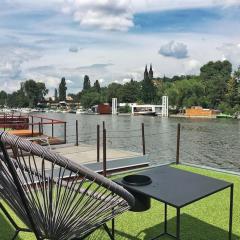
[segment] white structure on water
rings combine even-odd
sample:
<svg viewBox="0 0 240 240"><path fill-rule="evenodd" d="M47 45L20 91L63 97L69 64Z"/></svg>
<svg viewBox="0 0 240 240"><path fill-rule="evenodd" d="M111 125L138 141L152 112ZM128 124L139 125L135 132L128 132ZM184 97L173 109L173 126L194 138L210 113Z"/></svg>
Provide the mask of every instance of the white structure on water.
<svg viewBox="0 0 240 240"><path fill-rule="evenodd" d="M168 107L169 109L168 104L168 96L162 96L162 116L164 117L168 117L169 113L168 115Z"/></svg>
<svg viewBox="0 0 240 240"><path fill-rule="evenodd" d="M168 115L168 96L163 96L162 99L162 105L158 105L146 104L142 105L134 104L131 106L132 110L132 114L135 115L158 115L164 117L168 117L169 113Z"/></svg>
<svg viewBox="0 0 240 240"><path fill-rule="evenodd" d="M117 113L117 98L112 98L112 115L116 115Z"/></svg>

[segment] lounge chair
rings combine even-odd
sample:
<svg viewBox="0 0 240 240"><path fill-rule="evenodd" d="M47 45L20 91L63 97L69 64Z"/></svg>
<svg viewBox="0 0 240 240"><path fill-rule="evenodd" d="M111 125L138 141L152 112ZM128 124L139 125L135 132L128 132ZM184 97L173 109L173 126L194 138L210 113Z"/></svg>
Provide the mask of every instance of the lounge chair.
<svg viewBox="0 0 240 240"><path fill-rule="evenodd" d="M14 240L20 231L29 231L33 232L38 240L48 239L52 240L83 239L90 235L92 232L101 227L105 229L110 239L114 239L114 223L111 232L106 223L113 218L126 211L134 205L134 197L127 191L120 186L108 179L79 164L77 164L66 158L42 146L19 137L4 132L0 132L0 198L10 207L26 226L26 228L20 228L11 217L1 202L0 207L16 230Z"/></svg>

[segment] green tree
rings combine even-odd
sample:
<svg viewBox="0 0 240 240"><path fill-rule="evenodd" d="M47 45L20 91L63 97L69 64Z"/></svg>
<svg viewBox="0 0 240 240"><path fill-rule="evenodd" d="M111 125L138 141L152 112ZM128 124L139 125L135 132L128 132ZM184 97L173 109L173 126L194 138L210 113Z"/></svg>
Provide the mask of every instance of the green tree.
<svg viewBox="0 0 240 240"><path fill-rule="evenodd" d="M240 65L237 70L234 72L233 77L237 80L235 81L240 82Z"/></svg>
<svg viewBox="0 0 240 240"><path fill-rule="evenodd" d="M118 98L118 102L121 102L122 100L122 96L121 91L122 93L122 88L123 86L121 84L113 82L114 83L109 84L107 90L107 100L110 104L112 102L112 98Z"/></svg>
<svg viewBox="0 0 240 240"><path fill-rule="evenodd" d="M148 77L146 77L142 82L142 99L144 102L145 103L153 103L155 101L156 95L156 88L154 84L153 80Z"/></svg>
<svg viewBox="0 0 240 240"><path fill-rule="evenodd" d="M103 103L103 100L101 94L97 92L93 91L86 91L82 94L80 102L82 106L86 109L98 104Z"/></svg>
<svg viewBox="0 0 240 240"><path fill-rule="evenodd" d="M169 104L178 108L195 106L198 105L204 105L205 100L203 94L204 96L204 87L201 81L197 78L191 78L193 79L178 80L167 86L169 87L165 89L164 95L168 95L169 99Z"/></svg>
<svg viewBox="0 0 240 240"><path fill-rule="evenodd" d="M30 105L29 98L25 95L23 90L21 89L17 91L16 91L11 94L8 95L7 105L10 107L29 107Z"/></svg>
<svg viewBox="0 0 240 240"><path fill-rule="evenodd" d="M58 100L58 91L55 87L54 93L54 97L56 103Z"/></svg>
<svg viewBox="0 0 240 240"><path fill-rule="evenodd" d="M227 81L230 79L232 70L232 64L228 61L222 61L212 62L212 61L208 63L201 67L200 72L200 76L204 83L205 87L205 94L208 99L209 104L209 108L210 107L216 108L224 99L226 91L227 85Z"/></svg>
<svg viewBox="0 0 240 240"><path fill-rule="evenodd" d="M6 104L7 98L8 97L6 92L2 90L1 92L0 90L0 105L3 106Z"/></svg>
<svg viewBox="0 0 240 240"><path fill-rule="evenodd" d="M101 89L100 84L98 80L97 79L94 83L94 89L98 92L100 92Z"/></svg>
<svg viewBox="0 0 240 240"><path fill-rule="evenodd" d="M128 103L132 103L137 102L140 98L141 100L141 83L140 83L136 81L131 80L131 81L126 83L122 86L119 95L120 93L120 98L123 102Z"/></svg>
<svg viewBox="0 0 240 240"><path fill-rule="evenodd" d="M59 100L61 101L65 101L66 99L66 90L67 92L66 81L64 77L61 79L61 81L59 85Z"/></svg>
<svg viewBox="0 0 240 240"><path fill-rule="evenodd" d="M239 103L239 96L238 85L237 78L235 77L231 77L227 83L227 87L226 94L225 99L226 97L226 102L232 107L233 107L237 104Z"/></svg>
<svg viewBox="0 0 240 240"><path fill-rule="evenodd" d="M91 83L88 75L86 75L84 76L83 91L86 91L90 89L91 87Z"/></svg>
<svg viewBox="0 0 240 240"><path fill-rule="evenodd" d="M29 103L29 107L34 107L40 102L44 100L44 95L45 97L48 92L48 89L46 88L45 83L41 82L36 82L33 80L28 80L26 81L21 83L21 86L19 96L21 96L21 93L24 93L25 97L28 99Z"/></svg>

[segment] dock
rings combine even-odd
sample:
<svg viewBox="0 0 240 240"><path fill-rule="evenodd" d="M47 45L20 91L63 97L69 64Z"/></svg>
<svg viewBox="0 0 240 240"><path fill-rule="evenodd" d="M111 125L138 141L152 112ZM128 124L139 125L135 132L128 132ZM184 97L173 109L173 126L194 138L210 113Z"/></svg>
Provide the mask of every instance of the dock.
<svg viewBox="0 0 240 240"><path fill-rule="evenodd" d="M58 153L63 156L70 159L75 162L79 164L84 164L88 163L97 162L96 150L96 146L94 145L83 144L79 144L79 146L75 146L72 144L60 144L62 145L52 146L51 148L54 152ZM136 152L117 149L108 148L107 151L107 161L111 160L122 159L138 157L142 156L142 154ZM100 161L102 161L102 148L100 148Z"/></svg>
<svg viewBox="0 0 240 240"><path fill-rule="evenodd" d="M96 153L96 147L92 145L82 144L76 146L68 144L63 144L65 145L52 146L52 150L57 153L71 160L76 163L81 164L89 168L98 173L103 174L103 161L101 157L99 162L97 162ZM113 173L120 172L133 169L141 168L149 166L149 162L146 156L136 152L121 150L108 148L107 153L106 169L108 174ZM56 168L53 175L57 176L59 174ZM67 178L69 175L68 171L65 171L65 177ZM51 165L49 165L50 170ZM47 168L49 166L44 166ZM99 151L102 152L102 149Z"/></svg>

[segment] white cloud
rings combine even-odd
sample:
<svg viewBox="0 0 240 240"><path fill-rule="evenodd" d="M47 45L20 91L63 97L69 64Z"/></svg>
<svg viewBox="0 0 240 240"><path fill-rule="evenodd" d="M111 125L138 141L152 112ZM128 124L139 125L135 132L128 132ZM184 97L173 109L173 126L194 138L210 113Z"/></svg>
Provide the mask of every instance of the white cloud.
<svg viewBox="0 0 240 240"><path fill-rule="evenodd" d="M160 11L174 9L199 8L212 7L216 6L223 7L227 7L235 5L240 5L240 1L238 0L181 0L181 2L178 0L132 0L131 2L132 10L135 12L141 12L156 11Z"/></svg>
<svg viewBox="0 0 240 240"><path fill-rule="evenodd" d="M102 77L100 80L99 78L99 83L104 83L105 81Z"/></svg>
<svg viewBox="0 0 240 240"><path fill-rule="evenodd" d="M66 84L73 84L73 81L72 81L68 79L66 80Z"/></svg>
<svg viewBox="0 0 240 240"><path fill-rule="evenodd" d="M228 60L232 63L234 68L240 65L240 44L230 43L225 43L220 47L216 48L223 54L221 59Z"/></svg>
<svg viewBox="0 0 240 240"><path fill-rule="evenodd" d="M194 59L192 59L186 62L185 63L184 65L185 69L185 74L198 74L201 66L201 64L198 60Z"/></svg>
<svg viewBox="0 0 240 240"><path fill-rule="evenodd" d="M124 83L130 82L132 80L129 78L125 78L121 81Z"/></svg>
<svg viewBox="0 0 240 240"><path fill-rule="evenodd" d="M73 46L69 48L69 52L77 53L78 51L78 47L74 46Z"/></svg>
<svg viewBox="0 0 240 240"><path fill-rule="evenodd" d="M0 62L0 78L16 78L21 72L21 63L23 62L16 60L17 61L11 60L5 62L3 61Z"/></svg>
<svg viewBox="0 0 240 240"><path fill-rule="evenodd" d="M19 88L19 85L15 83L17 82L15 81L24 80L22 79L23 71L23 65L34 59L39 58L39 55L34 51L29 49L23 48L4 46L0 46L0 56L1 54L0 63L0 83L5 82L5 91L11 91L15 90Z"/></svg>
<svg viewBox="0 0 240 240"><path fill-rule="evenodd" d="M133 26L133 13L131 13L129 6L130 0L66 0L62 10L63 13L68 14L72 14L74 21L79 22L82 27L87 28L96 28L104 30L109 30L126 31Z"/></svg>
<svg viewBox="0 0 240 240"><path fill-rule="evenodd" d="M188 54L187 45L183 43L177 42L173 41L171 41L161 46L160 50L157 52L161 55L167 57L171 57L179 59L186 58L188 57Z"/></svg>
<svg viewBox="0 0 240 240"><path fill-rule="evenodd" d="M52 89L58 87L58 86L60 82L60 78L54 76L48 75L42 73L34 72L28 72L30 73L26 73L25 75L27 79L33 79L38 82L43 82L45 83L47 88L51 88Z"/></svg>

